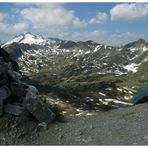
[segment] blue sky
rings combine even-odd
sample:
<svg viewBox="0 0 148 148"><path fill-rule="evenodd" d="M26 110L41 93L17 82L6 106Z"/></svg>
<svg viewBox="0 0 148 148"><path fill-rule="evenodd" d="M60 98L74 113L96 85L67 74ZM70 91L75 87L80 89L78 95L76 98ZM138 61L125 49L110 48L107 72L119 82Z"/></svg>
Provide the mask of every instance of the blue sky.
<svg viewBox="0 0 148 148"><path fill-rule="evenodd" d="M147 30L148 22L148 3L0 3L0 40L8 40L19 34L24 33L29 31L35 34L40 34L44 36L53 37L64 39L79 41L91 40L101 43L111 45L122 45L135 40L139 38L143 38L148 42L148 28Z"/></svg>

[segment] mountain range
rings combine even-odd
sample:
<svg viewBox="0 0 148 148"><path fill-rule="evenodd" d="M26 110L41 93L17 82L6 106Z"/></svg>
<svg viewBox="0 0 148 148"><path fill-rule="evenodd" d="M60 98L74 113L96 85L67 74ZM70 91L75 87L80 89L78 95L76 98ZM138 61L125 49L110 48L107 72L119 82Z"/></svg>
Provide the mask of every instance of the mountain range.
<svg viewBox="0 0 148 148"><path fill-rule="evenodd" d="M55 100L59 98L66 103L71 103L73 107L77 106L81 109L90 110L107 110L123 106L128 106L132 104L131 99L136 93L137 89L144 86L148 86L148 67L147 69L148 61L148 43L144 39L140 39L134 42L132 42L123 46L117 47L110 46L97 43L90 40L88 41L81 41L77 42L69 40L63 40L56 38L47 38L28 32L29 33L22 34L15 37L11 40L6 42L1 46L10 54L10 57L18 61L20 67L22 72L26 75L32 77L30 78L46 88L46 93L44 92L43 94Z"/></svg>

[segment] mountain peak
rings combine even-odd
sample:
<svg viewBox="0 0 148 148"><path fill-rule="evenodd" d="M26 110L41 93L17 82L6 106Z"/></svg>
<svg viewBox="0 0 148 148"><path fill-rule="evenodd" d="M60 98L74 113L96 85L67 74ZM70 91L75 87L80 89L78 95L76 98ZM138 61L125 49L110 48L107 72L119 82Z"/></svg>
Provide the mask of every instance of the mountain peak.
<svg viewBox="0 0 148 148"><path fill-rule="evenodd" d="M3 46L7 46L15 42L18 43L31 44L29 45L33 44L40 45L44 45L46 41L47 40L42 37L38 35L36 35L30 32L25 32L27 33L24 33L20 35L17 36L11 40L5 43Z"/></svg>
<svg viewBox="0 0 148 148"><path fill-rule="evenodd" d="M27 33L23 33L26 34L35 35L31 32L25 32Z"/></svg>
<svg viewBox="0 0 148 148"><path fill-rule="evenodd" d="M139 38L136 42L141 43L145 43L146 42L143 38Z"/></svg>
<svg viewBox="0 0 148 148"><path fill-rule="evenodd" d="M91 40L87 40L86 43L91 44L97 44L95 42Z"/></svg>
<svg viewBox="0 0 148 148"><path fill-rule="evenodd" d="M37 38L44 38L42 36L35 34L34 34L30 32L27 32L23 34L24 37L28 37Z"/></svg>
<svg viewBox="0 0 148 148"><path fill-rule="evenodd" d="M146 41L142 38L140 38L136 41L134 41L125 45L124 47L127 48L134 47L138 47L146 43Z"/></svg>

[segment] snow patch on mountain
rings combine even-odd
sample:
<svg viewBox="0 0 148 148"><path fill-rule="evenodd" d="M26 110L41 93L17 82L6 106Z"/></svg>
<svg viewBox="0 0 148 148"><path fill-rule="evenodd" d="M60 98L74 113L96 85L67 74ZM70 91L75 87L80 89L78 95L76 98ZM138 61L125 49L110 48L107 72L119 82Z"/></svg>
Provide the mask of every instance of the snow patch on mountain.
<svg viewBox="0 0 148 148"><path fill-rule="evenodd" d="M134 52L138 49L136 48L130 48L131 53L132 52Z"/></svg>
<svg viewBox="0 0 148 148"><path fill-rule="evenodd" d="M129 60L131 61L137 58L139 55L136 55L130 59Z"/></svg>
<svg viewBox="0 0 148 148"><path fill-rule="evenodd" d="M107 95L101 92L99 92L100 95L105 96Z"/></svg>
<svg viewBox="0 0 148 148"><path fill-rule="evenodd" d="M139 65L140 65L142 64L138 64L132 63L130 64L122 67L125 69L129 71L133 71L131 72L136 73L138 70Z"/></svg>
<svg viewBox="0 0 148 148"><path fill-rule="evenodd" d="M19 42L21 43L28 44L32 45L30 44L44 45L46 43L46 39L45 41L42 37L38 36L35 36L31 34L27 33L29 34L25 34L24 39Z"/></svg>
<svg viewBox="0 0 148 148"><path fill-rule="evenodd" d="M87 51L87 52L84 53L87 54L91 53L91 51Z"/></svg>
<svg viewBox="0 0 148 148"><path fill-rule="evenodd" d="M144 52L148 50L148 48L144 46L143 49Z"/></svg>
<svg viewBox="0 0 148 148"><path fill-rule="evenodd" d="M113 102L117 104L132 105L134 104L130 103L129 103L121 101L114 99L103 99L107 102Z"/></svg>
<svg viewBox="0 0 148 148"><path fill-rule="evenodd" d="M97 52L102 46L103 45L99 45L95 47L94 52Z"/></svg>

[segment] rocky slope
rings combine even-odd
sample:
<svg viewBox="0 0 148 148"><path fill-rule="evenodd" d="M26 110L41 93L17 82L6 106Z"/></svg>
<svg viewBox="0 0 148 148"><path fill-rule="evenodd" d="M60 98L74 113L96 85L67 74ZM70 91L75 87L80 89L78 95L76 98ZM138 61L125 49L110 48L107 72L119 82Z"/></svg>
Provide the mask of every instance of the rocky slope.
<svg viewBox="0 0 148 148"><path fill-rule="evenodd" d="M51 126L51 128L43 134L43 132L41 132L41 136L39 136L38 143L39 144L47 144L51 143L53 145L58 145L56 144L63 145L147 145L148 143L148 135L147 128L148 130L147 124L148 120L147 113L148 109L147 108L148 104L141 104L143 105L139 105L132 107L116 109L105 113L100 113L93 116L81 117L74 118L74 117L69 118L67 123L61 125L59 124ZM50 132L53 133L49 136L53 138L50 138L48 136ZM44 139L43 143L40 139Z"/></svg>
<svg viewBox="0 0 148 148"><path fill-rule="evenodd" d="M28 75L39 84L38 88L44 89L44 95L54 99L58 98L66 103L71 103L74 107L76 106L81 110L106 110L122 106L127 106L131 105L131 101L132 97L136 94L137 89L143 86L147 86L148 82L146 78L148 75L148 70L147 66L148 62L148 43L142 39L133 42L121 47L116 47L101 45L92 41L81 42L67 41L54 38L45 38L41 36L30 33L25 33L27 34L22 34L7 42L3 44L3 48L8 52L12 58L17 60L21 68L22 72Z"/></svg>
<svg viewBox="0 0 148 148"><path fill-rule="evenodd" d="M62 124L56 122L52 124L51 123L47 129L40 128L34 120L29 120L24 123L22 119L17 117L14 121L13 117L9 118L1 118L0 121L4 121L0 125L1 132L0 133L0 144L6 145L148 145L148 125L147 127L148 120L148 104L146 103L131 107L125 108L116 109L105 113L100 112L92 116L66 117L67 122Z"/></svg>

